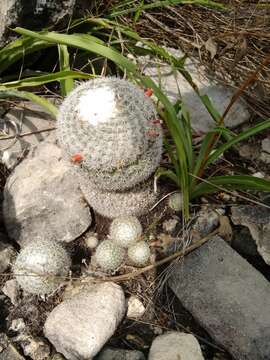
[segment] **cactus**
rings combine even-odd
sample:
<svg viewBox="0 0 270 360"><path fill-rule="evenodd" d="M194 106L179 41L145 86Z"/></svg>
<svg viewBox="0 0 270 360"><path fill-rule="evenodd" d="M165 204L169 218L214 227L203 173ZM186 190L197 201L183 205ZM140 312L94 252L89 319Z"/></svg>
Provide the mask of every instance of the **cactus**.
<svg viewBox="0 0 270 360"><path fill-rule="evenodd" d="M182 209L182 194L180 192L176 192L176 193L171 194L168 199L168 204L169 208L170 208L175 211L181 211Z"/></svg>
<svg viewBox="0 0 270 360"><path fill-rule="evenodd" d="M142 228L141 224L138 219L134 216L124 216L114 219L111 224L109 235L112 240L117 244L122 247L127 248L132 244L138 241L142 234Z"/></svg>
<svg viewBox="0 0 270 360"><path fill-rule="evenodd" d="M150 255L150 249L148 244L144 241L139 241L132 245L128 248L128 256L134 265L139 266L143 266L148 262Z"/></svg>
<svg viewBox="0 0 270 360"><path fill-rule="evenodd" d="M124 249L117 245L117 244L110 240L104 240L104 241L100 243L96 250L96 254L95 255L96 261L101 268L106 271L112 271L117 269L123 262L125 253Z"/></svg>
<svg viewBox="0 0 270 360"><path fill-rule="evenodd" d="M85 244L87 248L91 249L95 249L98 245L99 241L98 242L98 238L96 233L91 233L87 235L85 239Z"/></svg>
<svg viewBox="0 0 270 360"><path fill-rule="evenodd" d="M77 163L76 170L77 175L82 176L89 182L97 188L101 190L108 191L121 191L129 189L146 180L151 176L158 166L160 161L161 153L160 149L158 157L156 149L150 149L147 153L143 155L141 159L130 165L125 167L120 167L112 172L95 170L96 171L89 171L78 164Z"/></svg>
<svg viewBox="0 0 270 360"><path fill-rule="evenodd" d="M105 217L112 218L128 215L134 215L139 216L149 211L156 201L159 194L153 192L153 179L150 178L147 182L138 185L126 191L111 192L99 190L83 177L80 178L80 186L86 200L89 204L96 212Z"/></svg>
<svg viewBox="0 0 270 360"><path fill-rule="evenodd" d="M40 241L31 242L24 247L19 254L15 262L13 270L17 281L22 288L27 292L38 295L50 294L58 288L63 282L63 277L67 276L70 268L71 262L70 258L67 252L60 244L55 242L42 240Z"/></svg>
<svg viewBox="0 0 270 360"><path fill-rule="evenodd" d="M149 98L145 96L143 91L128 81L115 78L100 78L88 81L79 86L64 100L59 112L57 133L60 144L70 158L78 153L80 157L79 166L89 173L90 180L100 189L113 191L127 189L148 178L155 170L161 158L162 146L162 132L160 124L156 119L157 115L154 106Z"/></svg>

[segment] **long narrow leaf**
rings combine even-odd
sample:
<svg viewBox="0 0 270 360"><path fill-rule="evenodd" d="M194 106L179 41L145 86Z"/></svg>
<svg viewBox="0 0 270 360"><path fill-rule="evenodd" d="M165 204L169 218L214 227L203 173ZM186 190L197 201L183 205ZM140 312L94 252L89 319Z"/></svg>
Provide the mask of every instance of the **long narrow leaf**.
<svg viewBox="0 0 270 360"><path fill-rule="evenodd" d="M141 7L142 10L148 10L156 8L181 4L183 5L185 4L198 5L205 6L213 8L222 9L226 9L226 8L223 4L215 2L216 1L206 0L165 0L161 1L156 1L149 4L146 4L142 6ZM136 6L134 7L133 7L117 11L110 14L110 17L116 17L118 16L136 12L139 8Z"/></svg>
<svg viewBox="0 0 270 360"><path fill-rule="evenodd" d="M270 192L270 181L268 180L258 178L253 176L243 175L235 175L231 176L222 176L214 177L207 179L207 182L202 182L196 186L194 190L191 194L191 198L194 199L199 197L207 193L212 193L220 191L219 187L230 190L253 190Z"/></svg>
<svg viewBox="0 0 270 360"><path fill-rule="evenodd" d="M47 41L51 43L57 44L61 44L89 51L89 52L96 53L109 59L113 61L130 72L136 72L136 65L134 64L122 55L113 49L103 45L93 40L86 41L85 34L72 34L70 35L66 34L62 34L54 32L47 32L39 33L31 31L26 29L20 28L15 28L14 31L23 35L30 36L38 39Z"/></svg>
<svg viewBox="0 0 270 360"><path fill-rule="evenodd" d="M35 39L31 37L22 36L22 37L12 42L0 50L0 74L1 74L12 65L25 56L37 51L45 49L54 45L46 41L39 39Z"/></svg>
<svg viewBox="0 0 270 360"><path fill-rule="evenodd" d="M58 45L59 63L59 67L61 72L66 71L70 71L70 59L68 49L66 45ZM60 80L60 86L61 94L64 98L66 96L72 91L74 84L73 78L65 78L67 79Z"/></svg>
<svg viewBox="0 0 270 360"><path fill-rule="evenodd" d="M73 78L82 79L89 79L92 75L87 74L85 73L74 71L60 71L62 72L58 72L46 75L39 76L26 78L24 79L0 84L0 90L12 89L16 89L24 87L33 87L56 81L60 81L68 79L75 79Z"/></svg>
<svg viewBox="0 0 270 360"><path fill-rule="evenodd" d="M253 127L243 132L236 136L232 139L218 148L212 155L210 155L205 165L206 166L210 165L212 163L216 160L217 160L219 156L234 145L240 142L241 141L246 139L260 132L269 128L270 128L270 119L264 121Z"/></svg>
<svg viewBox="0 0 270 360"><path fill-rule="evenodd" d="M44 110L50 114L55 118L56 118L58 111L57 107L55 106L49 101L42 97L36 95L30 92L13 90L0 90L0 98L11 98L15 97L32 101L41 106Z"/></svg>

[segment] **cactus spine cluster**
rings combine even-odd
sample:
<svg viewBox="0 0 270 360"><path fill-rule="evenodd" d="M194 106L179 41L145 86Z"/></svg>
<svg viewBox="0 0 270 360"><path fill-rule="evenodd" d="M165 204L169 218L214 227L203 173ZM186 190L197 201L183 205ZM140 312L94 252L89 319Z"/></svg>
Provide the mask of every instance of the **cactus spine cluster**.
<svg viewBox="0 0 270 360"><path fill-rule="evenodd" d="M31 242L24 247L19 254L15 262L13 270L17 281L22 288L24 290L29 293L39 295L49 294L55 291L64 281L63 277L69 276L68 275L71 263L70 257L66 251L60 244L55 242L42 240L43 241L37 241Z"/></svg>
<svg viewBox="0 0 270 360"><path fill-rule="evenodd" d="M131 261L137 266L144 266L148 261L150 257L150 249L148 244L144 241L139 241L129 247L128 252L128 256Z"/></svg>
<svg viewBox="0 0 270 360"><path fill-rule="evenodd" d="M124 259L125 253L124 249L119 246L114 242L110 240L103 240L97 248L95 256L98 264L103 270L107 271L111 271L115 270L123 263Z"/></svg>
<svg viewBox="0 0 270 360"><path fill-rule="evenodd" d="M138 219L134 216L122 216L124 217L119 217L113 220L110 227L110 238L117 244L122 247L127 248L131 245L138 241L142 234L142 228L141 224Z"/></svg>
<svg viewBox="0 0 270 360"><path fill-rule="evenodd" d="M133 190L138 193L138 186L148 180L156 169L160 161L162 153L162 129L152 102L140 88L125 80L107 77L88 81L80 85L66 97L60 109L58 119L58 140L65 153L73 160L79 175L83 180L82 189L91 206L101 214L110 213L111 217L120 216L119 211L107 211L104 207L113 206L113 202L108 202L108 200L113 198L116 191L119 198L125 196L126 192L130 194ZM149 202L143 211L147 211L152 204L153 196L145 197ZM95 199L100 196L101 199L107 198L106 204L101 206L99 201ZM128 205L134 206L136 199L136 195L132 204L130 200Z"/></svg>

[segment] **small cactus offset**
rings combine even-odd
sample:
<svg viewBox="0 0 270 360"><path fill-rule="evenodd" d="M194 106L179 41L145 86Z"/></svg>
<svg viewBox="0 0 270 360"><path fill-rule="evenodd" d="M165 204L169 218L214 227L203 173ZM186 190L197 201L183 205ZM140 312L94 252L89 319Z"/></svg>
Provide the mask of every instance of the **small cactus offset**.
<svg viewBox="0 0 270 360"><path fill-rule="evenodd" d="M113 220L110 227L110 238L117 244L122 247L127 248L139 240L142 234L142 228L141 224L138 219L134 216L122 216L124 217L119 217Z"/></svg>
<svg viewBox="0 0 270 360"><path fill-rule="evenodd" d="M111 271L115 270L122 264L124 260L125 252L123 248L119 246L114 242L110 240L103 240L105 241L101 242L99 246L97 247L95 256L97 264L105 271Z"/></svg>
<svg viewBox="0 0 270 360"><path fill-rule="evenodd" d="M150 249L148 244L144 241L139 241L129 247L128 252L128 256L129 258L135 266L144 266L148 261L150 257Z"/></svg>
<svg viewBox="0 0 270 360"><path fill-rule="evenodd" d="M127 189L147 179L156 169L160 161L162 150L162 130L153 104L140 88L125 80L107 77L88 81L77 87L64 101L60 109L58 120L58 137L60 144L70 158L87 172L91 181L100 189L112 191Z"/></svg>
<svg viewBox="0 0 270 360"><path fill-rule="evenodd" d="M33 241L26 245L19 254L15 262L13 270L17 281L22 288L22 289L31 294L42 295L49 294L55 291L64 281L63 277L67 277L70 269L71 263L70 257L64 248L58 243L50 241Z"/></svg>

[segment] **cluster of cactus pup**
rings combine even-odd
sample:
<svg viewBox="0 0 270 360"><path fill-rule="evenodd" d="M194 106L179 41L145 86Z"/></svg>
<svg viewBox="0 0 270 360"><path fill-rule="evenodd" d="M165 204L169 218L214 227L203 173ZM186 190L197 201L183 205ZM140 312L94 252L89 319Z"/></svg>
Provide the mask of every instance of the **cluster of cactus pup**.
<svg viewBox="0 0 270 360"><path fill-rule="evenodd" d="M142 227L138 219L133 216L122 216L124 217L119 217L113 220L110 227L109 237L100 243L96 250L95 258L97 263L103 271L115 271L123 264L126 258L135 266L142 266L146 265L150 257L150 249L148 243L141 240L142 236Z"/></svg>

